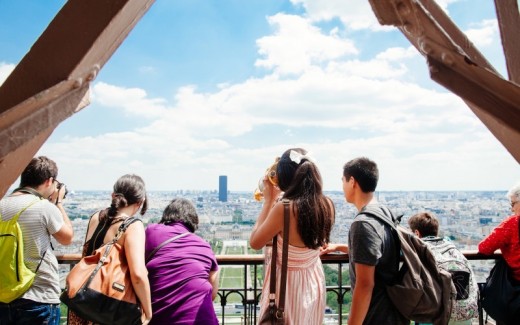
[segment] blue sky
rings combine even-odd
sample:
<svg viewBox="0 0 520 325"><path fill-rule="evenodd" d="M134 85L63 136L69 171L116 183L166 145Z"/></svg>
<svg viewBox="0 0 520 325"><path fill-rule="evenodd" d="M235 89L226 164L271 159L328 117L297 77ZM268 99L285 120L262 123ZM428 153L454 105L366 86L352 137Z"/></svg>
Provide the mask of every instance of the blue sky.
<svg viewBox="0 0 520 325"><path fill-rule="evenodd" d="M110 189L114 181L125 172L142 175L150 190L218 189L218 175L228 175L229 189L233 191L253 190L266 167L287 148L298 146L309 150L320 168L326 190L341 190L342 164L357 156L369 156L380 165L380 190L506 190L520 179L519 165L460 99L430 80L424 59L394 27L380 27L366 0L291 0L158 0L141 20L91 84L91 104L61 124L39 152L56 160L60 169L60 178L73 189ZM15 1L0 0L0 84L6 78L62 6L64 1L19 0ZM445 0L438 2L499 71L505 72L493 2L488 0Z"/></svg>

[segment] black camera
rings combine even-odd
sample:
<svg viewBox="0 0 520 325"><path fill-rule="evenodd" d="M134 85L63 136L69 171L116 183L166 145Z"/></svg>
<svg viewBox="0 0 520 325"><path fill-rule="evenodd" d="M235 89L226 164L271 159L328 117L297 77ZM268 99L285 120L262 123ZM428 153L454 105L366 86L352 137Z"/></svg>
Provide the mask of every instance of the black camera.
<svg viewBox="0 0 520 325"><path fill-rule="evenodd" d="M65 189L65 193L64 191L63 199L65 199L67 194L68 194L68 190L65 184L63 183L58 183L57 188L58 193L61 189L63 186Z"/></svg>
<svg viewBox="0 0 520 325"><path fill-rule="evenodd" d="M63 183L58 182L57 187L56 185L56 189L58 193L58 195L56 197L56 201L53 203L56 205L58 204L60 199L59 197L59 193L62 187L65 189L64 194L62 199L65 199L68 192L66 185Z"/></svg>

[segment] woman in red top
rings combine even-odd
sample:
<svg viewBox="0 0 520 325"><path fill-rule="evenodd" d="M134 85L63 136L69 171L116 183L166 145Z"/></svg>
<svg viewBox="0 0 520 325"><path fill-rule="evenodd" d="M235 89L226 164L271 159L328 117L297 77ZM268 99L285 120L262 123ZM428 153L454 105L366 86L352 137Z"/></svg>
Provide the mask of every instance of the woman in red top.
<svg viewBox="0 0 520 325"><path fill-rule="evenodd" d="M519 230L520 208L520 182L507 192L507 197L510 199L512 214L498 226L479 244L478 249L480 253L489 255L493 253L495 250L500 249L506 262L513 272L513 278L519 282L520 282L520 239Z"/></svg>

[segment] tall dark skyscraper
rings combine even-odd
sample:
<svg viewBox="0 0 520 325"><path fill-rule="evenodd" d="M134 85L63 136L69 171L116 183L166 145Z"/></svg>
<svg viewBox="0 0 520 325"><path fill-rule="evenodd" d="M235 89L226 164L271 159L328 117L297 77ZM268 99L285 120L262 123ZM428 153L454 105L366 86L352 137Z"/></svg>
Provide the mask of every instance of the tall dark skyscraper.
<svg viewBox="0 0 520 325"><path fill-rule="evenodd" d="M221 176L219 176L219 201L223 202L227 202L227 176L223 175Z"/></svg>

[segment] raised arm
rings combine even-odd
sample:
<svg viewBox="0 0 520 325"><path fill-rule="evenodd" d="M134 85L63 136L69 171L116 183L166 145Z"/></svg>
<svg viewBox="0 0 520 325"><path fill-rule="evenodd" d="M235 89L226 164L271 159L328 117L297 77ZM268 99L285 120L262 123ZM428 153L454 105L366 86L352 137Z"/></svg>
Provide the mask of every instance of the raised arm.
<svg viewBox="0 0 520 325"><path fill-rule="evenodd" d="M260 249L264 247L274 236L283 230L283 218L284 208L282 202L275 203L271 209L270 206L274 202L265 202L261 212L253 229L250 236L250 246L254 249Z"/></svg>
<svg viewBox="0 0 520 325"><path fill-rule="evenodd" d="M64 222L61 228L57 232L52 235L60 244L65 245L70 245L72 242L74 234L72 224L62 204L64 198L65 192L65 185L53 195L57 196L57 203L56 205L60 212L62 216Z"/></svg>

